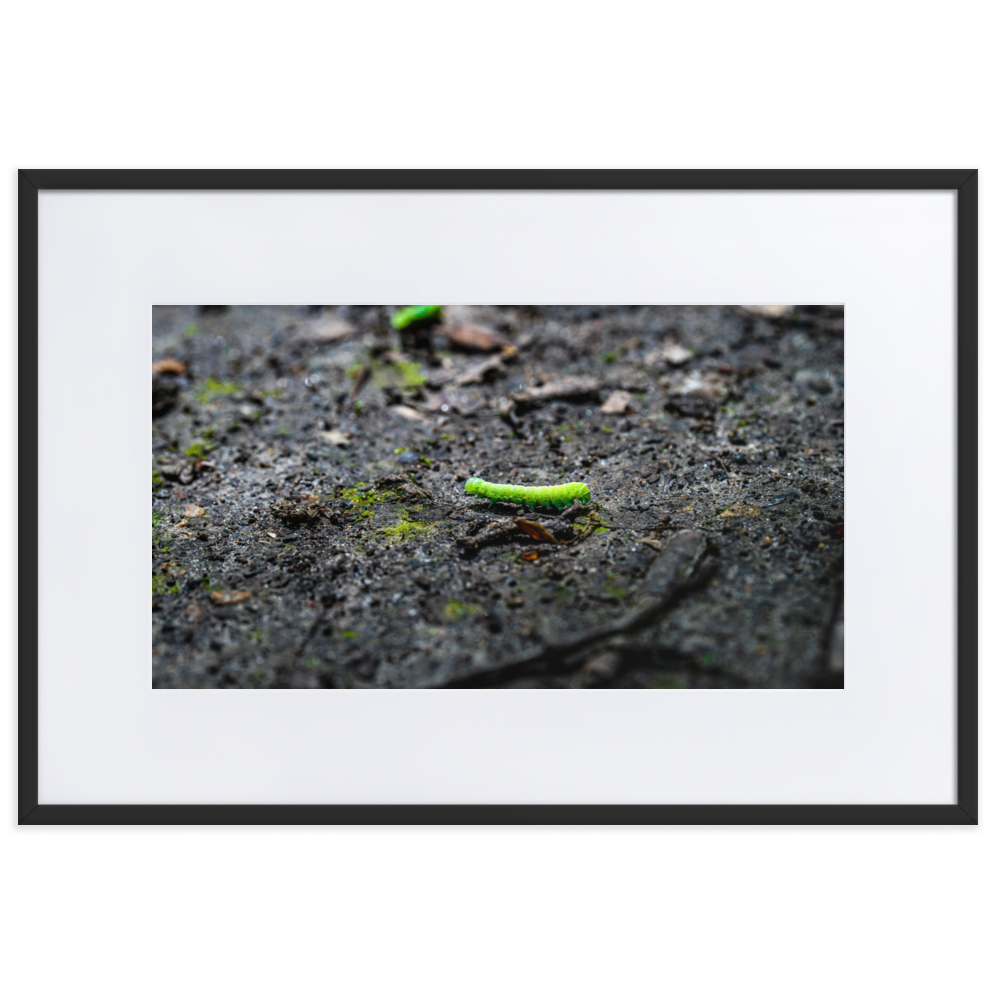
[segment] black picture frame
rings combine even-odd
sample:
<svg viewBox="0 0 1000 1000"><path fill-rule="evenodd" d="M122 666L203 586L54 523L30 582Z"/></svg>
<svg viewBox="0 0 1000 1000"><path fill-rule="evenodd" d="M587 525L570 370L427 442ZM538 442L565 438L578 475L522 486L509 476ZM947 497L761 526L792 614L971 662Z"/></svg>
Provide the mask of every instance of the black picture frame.
<svg viewBox="0 0 1000 1000"><path fill-rule="evenodd" d="M18 823L24 825L99 824L976 824L978 820L977 710L977 439L978 213L977 170L444 170L25 170L18 173L19 508ZM957 508L956 536L957 801L953 804L911 805L444 805L162 805L38 804L38 553L39 531L38 508L38 194L51 190L130 191L323 191L517 191L953 191L956 195Z"/></svg>

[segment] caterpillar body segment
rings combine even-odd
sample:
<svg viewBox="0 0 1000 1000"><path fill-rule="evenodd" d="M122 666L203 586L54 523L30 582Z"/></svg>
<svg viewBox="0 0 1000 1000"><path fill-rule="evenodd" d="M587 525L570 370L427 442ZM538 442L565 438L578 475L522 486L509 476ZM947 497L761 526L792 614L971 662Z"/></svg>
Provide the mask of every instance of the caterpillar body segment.
<svg viewBox="0 0 1000 1000"><path fill-rule="evenodd" d="M400 310L393 314L390 321L392 326L397 329L402 330L408 327L440 320L443 308L439 305L412 305Z"/></svg>
<svg viewBox="0 0 1000 1000"><path fill-rule="evenodd" d="M492 484L476 476L466 481L465 488L467 493L489 499L491 507L494 502L505 502L525 505L532 509L539 507L552 507L558 510L567 508L577 501L583 504L589 503L591 498L589 487L585 483L574 482L550 486L536 487L511 484Z"/></svg>

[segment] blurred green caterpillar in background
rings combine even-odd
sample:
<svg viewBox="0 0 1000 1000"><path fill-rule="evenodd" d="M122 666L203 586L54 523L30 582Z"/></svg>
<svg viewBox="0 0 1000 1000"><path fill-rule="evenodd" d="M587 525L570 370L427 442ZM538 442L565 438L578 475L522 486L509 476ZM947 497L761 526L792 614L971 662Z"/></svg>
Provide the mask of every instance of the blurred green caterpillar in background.
<svg viewBox="0 0 1000 1000"><path fill-rule="evenodd" d="M394 328L400 330L407 328L413 325L440 320L442 307L438 305L411 305L394 313L390 321Z"/></svg>
<svg viewBox="0 0 1000 1000"><path fill-rule="evenodd" d="M576 501L586 504L590 502L591 497L589 488L585 483L575 482L545 487L537 487L506 484L493 484L476 477L468 479L465 485L465 492L489 499L492 503L500 501L523 504L533 509L537 507L553 507L559 510L570 506Z"/></svg>

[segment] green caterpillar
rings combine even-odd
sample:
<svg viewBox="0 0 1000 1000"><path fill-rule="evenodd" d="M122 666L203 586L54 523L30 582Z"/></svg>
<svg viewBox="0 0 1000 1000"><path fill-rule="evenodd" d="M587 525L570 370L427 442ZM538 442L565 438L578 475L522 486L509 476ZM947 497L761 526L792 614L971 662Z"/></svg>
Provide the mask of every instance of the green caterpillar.
<svg viewBox="0 0 1000 1000"><path fill-rule="evenodd" d="M489 499L492 503L501 501L524 504L533 510L537 507L553 507L559 510L570 506L576 501L586 504L590 502L591 496L589 486L580 482L572 482L554 486L538 487L489 483L478 477L468 479L465 485L466 492Z"/></svg>
<svg viewBox="0 0 1000 1000"><path fill-rule="evenodd" d="M393 327L400 330L405 329L413 325L432 322L440 319L442 307L438 305L413 305L398 311L392 315L390 322Z"/></svg>

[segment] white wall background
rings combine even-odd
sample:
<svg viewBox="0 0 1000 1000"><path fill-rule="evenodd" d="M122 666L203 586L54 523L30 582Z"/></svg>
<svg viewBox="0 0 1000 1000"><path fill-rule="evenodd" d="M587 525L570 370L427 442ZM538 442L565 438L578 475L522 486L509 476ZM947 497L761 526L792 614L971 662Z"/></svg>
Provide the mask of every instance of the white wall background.
<svg viewBox="0 0 1000 1000"><path fill-rule="evenodd" d="M955 195L950 192L564 192L220 193L43 191L39 201L40 521L46 526L39 549L39 799L40 803L317 802L581 803L600 802L926 803L955 801L954 554L949 531L926 532L929 510L940 525L954 522L954 484L948 475L920 476L919 502L891 503L891 530L886 530L884 498L898 496L930 454L944 463L954 443L954 364L948 340L954 329ZM420 298L449 302L846 302L846 501L845 690L563 691L154 691L150 687L148 496L150 302L396 302ZM116 455L94 478L94 437L113 426ZM63 600L68 563L86 565L87 585ZM99 548L105 536L80 527L107 524L112 502L114 546ZM66 483L93 484L73 496L73 517L65 517ZM398 230L421 232L419 260ZM80 385L86 385L86 420L79 419ZM110 594L114 594L114 627L106 627ZM914 398L919 399L920 434L914 433Z"/></svg>

